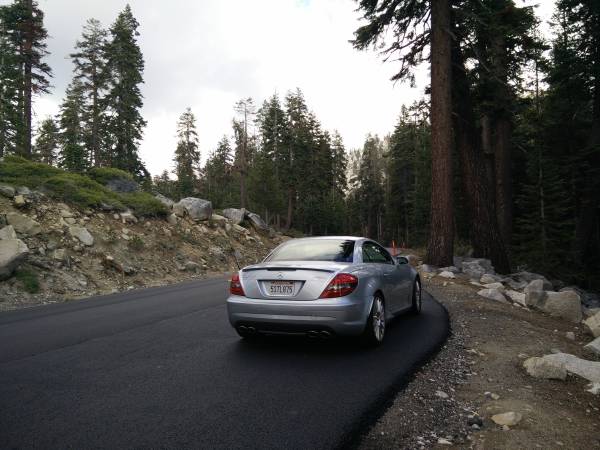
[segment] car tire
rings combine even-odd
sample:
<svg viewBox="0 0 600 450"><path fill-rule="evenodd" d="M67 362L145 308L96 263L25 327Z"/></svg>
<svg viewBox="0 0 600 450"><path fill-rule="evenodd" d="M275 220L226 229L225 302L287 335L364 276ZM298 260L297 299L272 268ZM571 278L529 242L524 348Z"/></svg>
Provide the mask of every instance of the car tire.
<svg viewBox="0 0 600 450"><path fill-rule="evenodd" d="M413 284L412 299L412 304L410 312L415 315L421 313L422 305L422 288L420 280L417 278Z"/></svg>
<svg viewBox="0 0 600 450"><path fill-rule="evenodd" d="M363 341L370 346L376 346L381 344L385 336L386 323L385 316L385 304L383 298L380 294L374 294L372 305L363 335Z"/></svg>

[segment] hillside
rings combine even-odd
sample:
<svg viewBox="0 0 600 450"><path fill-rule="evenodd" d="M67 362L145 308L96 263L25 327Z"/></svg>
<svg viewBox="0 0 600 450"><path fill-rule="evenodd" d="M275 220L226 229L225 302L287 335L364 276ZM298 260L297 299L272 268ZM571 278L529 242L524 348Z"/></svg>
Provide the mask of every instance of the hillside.
<svg viewBox="0 0 600 450"><path fill-rule="evenodd" d="M265 227L253 214L246 213L231 220L210 210L209 217L193 218L184 207L172 210L172 203L168 199L141 191L128 174L110 169L98 170L87 176L66 173L59 169L14 158L6 158L0 165L0 281L0 311L148 286L161 285L236 269L236 257L240 265L256 262L287 237ZM229 215L243 210L228 210Z"/></svg>

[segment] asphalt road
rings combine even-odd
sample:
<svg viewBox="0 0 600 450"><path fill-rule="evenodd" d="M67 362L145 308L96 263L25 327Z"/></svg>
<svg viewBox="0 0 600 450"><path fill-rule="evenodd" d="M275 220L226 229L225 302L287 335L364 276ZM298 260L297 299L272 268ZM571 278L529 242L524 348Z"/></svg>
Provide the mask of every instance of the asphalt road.
<svg viewBox="0 0 600 450"><path fill-rule="evenodd" d="M0 448L228 448L261 448L310 449L338 447L352 442L381 411L409 373L445 340L448 330L447 312L427 295L421 316L401 316L390 327L383 346L368 350L351 341L315 341L275 338L249 343L240 340L226 321L226 280L218 279L161 287L0 314Z"/></svg>

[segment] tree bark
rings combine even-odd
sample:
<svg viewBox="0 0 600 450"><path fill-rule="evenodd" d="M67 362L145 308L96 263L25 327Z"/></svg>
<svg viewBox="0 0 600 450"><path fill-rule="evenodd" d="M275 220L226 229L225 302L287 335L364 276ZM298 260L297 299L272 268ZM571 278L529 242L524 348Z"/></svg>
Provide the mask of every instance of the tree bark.
<svg viewBox="0 0 600 450"><path fill-rule="evenodd" d="M505 117L500 117L495 121L494 130L494 154L495 172L496 194L495 198L497 218L501 234L505 242L509 243L511 239L513 218L512 207L512 186L510 141L511 137L511 125L509 120Z"/></svg>
<svg viewBox="0 0 600 450"><path fill-rule="evenodd" d="M485 157L480 145L479 136L481 135L475 127L475 118L468 80L466 76L463 58L458 48L454 46L453 51L454 111L455 137L461 166L463 189L467 200L470 240L476 257L481 257L490 259L498 273L510 273L510 265L504 241L499 231L493 200L494 196L486 172L486 164Z"/></svg>
<svg viewBox="0 0 600 450"><path fill-rule="evenodd" d="M454 213L452 179L452 143L451 106L451 46L450 23L450 6L448 0L431 0L431 111L432 167L431 222L426 260L430 265L445 266L452 265L453 257L454 225L453 220Z"/></svg>

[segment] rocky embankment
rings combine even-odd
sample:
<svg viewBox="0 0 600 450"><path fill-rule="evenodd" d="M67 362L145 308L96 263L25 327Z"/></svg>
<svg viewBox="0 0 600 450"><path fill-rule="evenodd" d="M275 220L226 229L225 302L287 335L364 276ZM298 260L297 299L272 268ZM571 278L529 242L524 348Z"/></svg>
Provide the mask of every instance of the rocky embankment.
<svg viewBox="0 0 600 450"><path fill-rule="evenodd" d="M597 391L600 378L600 355L597 350L600 314L598 297L575 287L565 287L558 281L550 281L541 275L529 272L502 275L496 274L489 261L482 259L456 258L453 267L437 268L419 264L419 257L413 256L408 259L419 268L425 289L448 309L453 333L440 351L428 364L419 369L385 414L362 440L360 448L472 448L476 449L531 448L551 449L570 448L600 448L600 396ZM401 316L391 327L403 325Z"/></svg>
<svg viewBox="0 0 600 450"><path fill-rule="evenodd" d="M33 191L28 188L1 184L0 189L0 311L148 286L165 284L237 269L237 263L243 265L258 261L287 237L269 228L258 215L240 209L228 209L219 214L214 213L210 201L189 197L176 203L162 196L156 196L170 211L166 217L146 218L137 217L131 210L108 210L83 208L56 201L40 192Z"/></svg>

